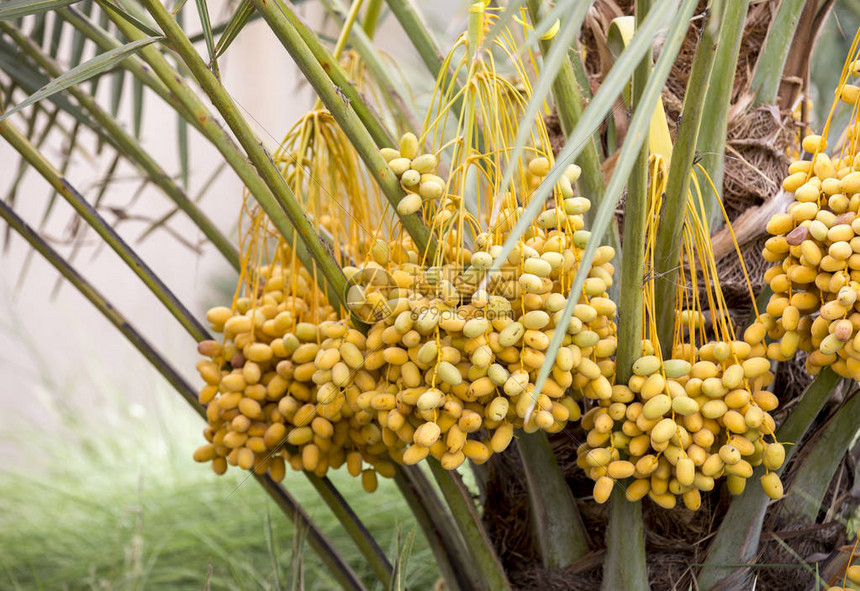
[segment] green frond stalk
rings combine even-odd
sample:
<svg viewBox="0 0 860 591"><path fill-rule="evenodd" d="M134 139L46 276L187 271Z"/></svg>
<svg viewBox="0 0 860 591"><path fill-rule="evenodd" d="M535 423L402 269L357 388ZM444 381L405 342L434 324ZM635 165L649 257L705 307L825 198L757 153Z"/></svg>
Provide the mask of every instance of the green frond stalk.
<svg viewBox="0 0 860 591"><path fill-rule="evenodd" d="M0 200L0 219L4 220L10 229L18 234L39 254L50 264L118 330L177 391L198 413L202 413L203 409L199 402L195 391L184 379L178 371L170 365L116 308L94 287L81 275L27 223L15 213L5 201Z"/></svg>
<svg viewBox="0 0 860 591"><path fill-rule="evenodd" d="M147 60L146 65L137 64L136 73L155 88L161 89L161 81L151 76L153 71L169 80L176 79L176 83L164 88L165 93L169 93L177 107L194 115L187 120L196 123L195 127L216 146L259 202L271 205L274 199L266 186L247 163L230 138L217 124L193 92L178 81L178 77L166 62L156 51L154 56L144 56ZM292 227L279 208L275 206L271 211L267 210L267 214L288 241L292 241ZM88 31L94 40L98 40L106 46L110 45L107 34L97 29L83 17L75 20L83 31ZM298 243L297 254L307 268L313 268L314 260L309 257L306 249ZM134 29L119 22L117 27L125 27L124 34L135 35ZM343 296L343 291L334 293L329 289L329 296L334 301ZM329 505L333 512L337 515L344 509L337 505ZM359 547L371 548L371 542L361 541ZM349 531L351 526L345 524L345 528Z"/></svg>
<svg viewBox="0 0 860 591"><path fill-rule="evenodd" d="M216 77L220 79L220 73L217 60L214 37L209 15L209 11L206 0L196 0L196 4L209 57L209 66ZM177 17L181 14L178 12Z"/></svg>
<svg viewBox="0 0 860 591"><path fill-rule="evenodd" d="M703 591L710 591L722 584L729 584L744 573L735 565L752 563L758 549L764 516L770 499L756 482L765 472L760 465L749 480L754 485L747 488L742 495L734 499L725 515L717 533L709 548L707 558L701 569L698 580L698 588ZM800 401L777 431L776 437L779 442L794 444L786 446L785 466L798 448L797 444L801 441L840 382L840 377L828 367L823 369L799 397Z"/></svg>
<svg viewBox="0 0 860 591"><path fill-rule="evenodd" d="M111 140L117 151L141 169L155 185L159 187L194 223L235 269L239 270L239 257L236 249L225 236L158 164L146 150L123 128L121 124L98 104L89 93L77 86L73 86L67 90L102 128L106 137ZM0 31L5 33L50 76L57 77L62 73L60 67L27 37L7 22L0 22Z"/></svg>
<svg viewBox="0 0 860 591"><path fill-rule="evenodd" d="M346 100L338 93L344 90L335 84L310 50L287 16L291 11L277 2L273 3L268 0L253 0L254 4L284 47L290 54L320 98L349 139L352 145L396 212L396 207L405 194L398 180L380 153L379 148L357 116L351 100ZM431 258L436 251L435 240L418 214L402 215L398 214L401 224L412 238L420 252ZM149 5L155 0L146 0Z"/></svg>
<svg viewBox="0 0 860 591"><path fill-rule="evenodd" d="M311 254L317 266L336 293L346 294L346 278L330 251L314 229L303 208L258 138L241 114L237 105L218 79L206 65L176 21L158 0L143 0L144 5L164 32L171 45L207 94L235 135L263 180L275 196L279 205L287 215L296 233ZM345 295L341 295L342 303Z"/></svg>
<svg viewBox="0 0 860 591"><path fill-rule="evenodd" d="M480 573L480 586L474 589L478 591L495 591L510 590L510 584L474 505L473 499L456 471L445 470L436 458L428 458L428 463L435 479L461 533L471 560L472 567Z"/></svg>
<svg viewBox="0 0 860 591"><path fill-rule="evenodd" d="M720 31L715 58L707 90L697 145L697 149L703 168L708 171L715 187L721 188L723 184L725 161L725 151L728 122L728 114L732 98L732 91L742 38L737 32L742 31L750 4L749 0L741 0L736 2L724 2ZM704 183L702 187L703 199L708 209L710 227L712 231L721 225L722 219L720 203L722 196L714 193L709 183Z"/></svg>
<svg viewBox="0 0 860 591"><path fill-rule="evenodd" d="M208 332L195 318L185 306L110 225L53 166L47 158L32 145L28 139L7 120L2 120L0 124L0 134L50 185L57 193L61 195L84 221L95 230L102 240L113 249L123 261L142 281L191 336L199 341L208 338Z"/></svg>
<svg viewBox="0 0 860 591"><path fill-rule="evenodd" d="M542 562L545 568L564 568L588 553L587 533L572 493L560 469L546 434L541 431L522 435L517 439L517 447L522 460L529 501L531 521Z"/></svg>
<svg viewBox="0 0 860 591"><path fill-rule="evenodd" d="M582 256L582 260L592 260L602 239L612 222L615 210L639 152L647 137L651 118L663 87L682 43L691 17L696 5L694 0L683 0L678 7L663 48L641 97L639 108L635 110L628 131L627 137L619 155L616 167L608 185L604 200L600 205L594 219L591 235ZM583 265L578 269L565 306L556 322L563 326L570 321L590 270L588 266ZM647 25L662 22L661 12L655 10L634 37L624 55L644 40L648 41L650 48L650 39L641 36ZM529 414L551 371L550 364L544 364L539 371ZM546 353L547 358L554 359L561 345L564 332L555 331ZM539 201L541 188L549 182L545 179L529 206ZM575 152L576 146L567 145L562 153ZM534 218L534 214L527 209L523 216ZM593 99L588 108L599 101ZM644 53L643 52L637 60L637 65Z"/></svg>
<svg viewBox="0 0 860 591"><path fill-rule="evenodd" d="M373 39L378 25L383 5L383 0L369 0L365 13L362 25L362 28L368 39Z"/></svg>
<svg viewBox="0 0 860 591"><path fill-rule="evenodd" d="M595 96L589 103L575 129L565 140L565 145L556 158L556 164L536 190L514 227L508 234L500 254L496 256L492 269L497 270L533 222L561 176L566 165L575 160L601 123L610 113L616 98L622 94L642 56L651 51L653 38L666 23L668 18L659 12L650 17L636 33L603 82ZM623 189L623 181L620 174L615 183L618 195L611 205L607 205L605 198L598 207L592 225L592 235L597 237L589 242L586 256L593 256L604 233L597 222L601 214L607 218L607 229L612 222L609 207L614 207ZM576 280L580 282L576 290L580 290L585 279L584 275ZM550 347L550 358L554 357L557 348ZM571 310L566 312L567 320L572 312L573 303L569 300ZM499 190L502 194L508 187L503 183ZM635 137L644 141L646 132L642 131L642 137ZM559 339L555 347L559 346L561 333L556 333ZM573 301L578 301L578 294Z"/></svg>
<svg viewBox="0 0 860 591"><path fill-rule="evenodd" d="M409 129L418 130L421 126L401 93L397 90L398 86L389 74L391 68L386 66L382 61L379 54L373 45L370 35L361 28L352 28L350 37L353 47L360 57L372 77L380 87L385 89L385 99L396 115ZM342 0L322 0L328 11L345 21L346 8ZM393 147L393 144L387 144L378 147Z"/></svg>
<svg viewBox="0 0 860 591"><path fill-rule="evenodd" d="M73 7L67 7L56 11L59 16L102 50L106 51L121 45L121 43L102 27L93 21L85 14ZM171 96L167 88L151 71L140 56L135 55L127 57L122 65L124 69L132 73L133 77L152 90L178 111L182 109L179 99ZM117 26L121 33L125 30L136 31L122 20L124 27ZM120 97L114 97L113 102L118 106ZM110 17L110 13L102 12L104 16ZM140 38L139 31L136 37Z"/></svg>
<svg viewBox="0 0 860 591"><path fill-rule="evenodd" d="M308 270L314 267L314 260L301 242L293 240L293 230L286 216L277 204L274 197L233 141L193 91L181 82L179 73L174 70L157 50L145 53L150 61L146 62L138 56L131 56L124 61L124 67L133 75L133 79L153 91L176 111L218 150L243 183L288 242L296 244L297 257ZM72 7L59 10L60 16L104 51L120 45L106 30ZM335 290L326 280L325 275L317 274L319 285L326 290L331 302L339 301L343 294ZM124 36L133 37L141 35L132 26L119 17L113 22ZM171 88L167 87L154 72L171 81Z"/></svg>
<svg viewBox="0 0 860 591"><path fill-rule="evenodd" d="M19 234L89 301L123 335L202 417L206 415L197 398L196 392L166 359L159 354L154 348L113 305L82 276L73 268L4 202L0 199L0 217L15 231ZM276 483L267 475L254 474L255 478L290 520L307 530L310 544L344 589L348 591L365 591L365 587L355 573L295 499L280 485Z"/></svg>
<svg viewBox="0 0 860 591"><path fill-rule="evenodd" d="M545 434L537 432L520 436L517 446L520 453L531 510L530 521L544 567L558 568L567 566L588 552L587 536L579 511ZM572 131L582 114L581 98L576 87L566 49L560 44L551 55L547 56L551 43L543 42L544 67L530 97L524 113L520 115L521 123L516 136L515 146L508 156L511 163L519 160L529 140L528 133L544 111L548 95L552 92L560 111L566 107L567 121ZM565 22L558 43L564 44L578 33L588 6L582 3ZM489 43L487 39L481 40L483 22L470 21L470 40L467 47L480 47ZM515 167L508 167L501 185L506 188L513 177ZM535 9L531 14L534 23L538 18L538 2L530 2L529 7ZM582 153L590 151L587 144ZM573 86L563 86L564 81ZM575 119L572 110L576 111Z"/></svg>
<svg viewBox="0 0 860 591"><path fill-rule="evenodd" d="M343 22L341 26L341 31L334 48L332 52L332 57L336 60L340 59L347 44L348 40L356 22L358 22L359 12L363 4L363 0L354 0L350 5L348 9L343 16Z"/></svg>
<svg viewBox="0 0 860 591"><path fill-rule="evenodd" d="M330 252L316 233L297 200L229 96L202 60L169 13L157 2L152 2L160 8L161 20L170 30L174 41L182 47L186 63L205 84L205 89L241 142L252 161L248 163L227 132L221 128L193 91L155 47L146 47L139 54L153 70L172 95L179 99L184 113L206 130L204 134L222 153L248 189L287 241L292 239L294 230L312 260L304 263L311 270L315 264L320 270L318 283L329 295L330 301L345 304L346 279ZM111 14L111 19L125 36L134 39L141 34L121 18ZM100 6L107 0L99 0Z"/></svg>
<svg viewBox="0 0 860 591"><path fill-rule="evenodd" d="M4 72L9 78L8 91L4 92L6 101L9 102L14 92L18 90L31 94L35 92L49 82L48 78L17 56L18 51L16 46L4 38L0 38L0 63ZM87 127L97 136L99 142L108 141L103 132L81 108L62 93L57 93L47 98L54 106L69 114L76 122L67 128L61 121L57 121L55 116L51 116L53 120L49 122L51 127L62 134L64 140L68 141L71 136L73 127L79 123ZM38 101L34 106L34 110L40 110Z"/></svg>
<svg viewBox="0 0 860 591"><path fill-rule="evenodd" d="M616 354L616 383L626 384L632 374L632 365L641 355L643 315L643 303L642 278L644 274L646 229L647 225L649 174L649 149L646 143L640 150L628 180L625 207L623 243L625 251L621 267L621 301L619 306L618 331L618 346ZM651 56L647 54L635 71L631 87L630 102L632 109L639 108L642 93L648 80L652 66ZM636 6L636 21L640 23L651 8L651 2L639 1Z"/></svg>
<svg viewBox="0 0 860 591"><path fill-rule="evenodd" d="M395 481L399 490L428 541L446 585L453 591L467 591L481 587L479 573L473 568L464 542L449 510L436 493L436 489L418 466L401 466L396 466Z"/></svg>
<svg viewBox="0 0 860 591"><path fill-rule="evenodd" d="M234 41L238 35L251 20L260 17L255 12L249 0L240 0L229 20L221 26L213 29L212 33L220 36L215 47L215 58L220 57ZM192 43L196 43L205 36L202 32L200 34L191 36L190 39Z"/></svg>
<svg viewBox="0 0 860 591"><path fill-rule="evenodd" d="M316 34L310 30L292 8L293 3L277 4L277 11L288 23L301 40L297 47L301 47L305 52L302 57L307 61L306 65L313 64L315 60L325 74L319 77L320 84L327 77L334 86L340 101L349 105L377 147L395 147L396 143L389 130L384 127L381 120L348 77L337 59L324 48ZM302 71L306 74L300 62L293 56ZM306 55L308 51L313 57ZM314 87L320 97L319 90Z"/></svg>
<svg viewBox="0 0 860 591"><path fill-rule="evenodd" d="M692 166L696 156L696 146L711 72L714 62L719 34L720 11L718 6L723 0L712 0L709 5L709 14L702 26L703 30L697 48L685 94L680 125L677 133L668 175L663 211L670 213L662 217L655 248L655 279L654 286L656 311L655 311L658 341L671 347L674 328L676 280L679 271L670 270L677 267L681 251L684 216L677 213L684 211L691 181Z"/></svg>
<svg viewBox="0 0 860 591"><path fill-rule="evenodd" d="M782 513L793 520L798 518L804 522L814 522L824 500L836 471L854 442L859 429L857 417L860 416L860 396L856 390L850 396L826 423L819 429L817 437L804 447L810 451L803 459L801 465L794 473L794 479L781 508Z"/></svg>
<svg viewBox="0 0 860 591"><path fill-rule="evenodd" d="M649 186L649 149L647 143L641 147L628 180L623 234L624 254L621 265L620 297L616 362L616 383L627 384L632 374L632 365L642 354L643 299L642 280L644 272ZM649 590L641 501L629 502L625 497L625 484L629 484L629 480L615 483L610 497L608 525L606 536L607 553L604 568L602 589L608 591ZM632 109L639 109L652 67L651 54L645 56L635 70L631 86L630 103ZM653 8L653 2L640 0L636 4L636 21L639 25Z"/></svg>
<svg viewBox="0 0 860 591"><path fill-rule="evenodd" d="M390 585L393 573L393 568L383 551L352 509L346 500L328 478L320 478L311 472L305 471L305 475L335 515L354 543L359 550L378 579L384 585Z"/></svg>
<svg viewBox="0 0 860 591"><path fill-rule="evenodd" d="M343 559L331 543L314 523L308 514L283 486L275 482L267 475L262 475L254 473L254 477L260 485L270 496L284 514L288 516L298 529L306 531L307 540L325 565L330 569L333 576L345 591L368 591L356 574Z"/></svg>
<svg viewBox="0 0 860 591"><path fill-rule="evenodd" d="M18 19L31 15L41 15L46 12L74 3L79 0L13 0L4 3L0 11L0 20L4 21Z"/></svg>
<svg viewBox="0 0 860 591"><path fill-rule="evenodd" d="M786 61L801 14L807 2L806 0L783 0L779 5L777 12L772 21L757 61L751 85L751 90L755 95L755 105L775 104L777 97Z"/></svg>

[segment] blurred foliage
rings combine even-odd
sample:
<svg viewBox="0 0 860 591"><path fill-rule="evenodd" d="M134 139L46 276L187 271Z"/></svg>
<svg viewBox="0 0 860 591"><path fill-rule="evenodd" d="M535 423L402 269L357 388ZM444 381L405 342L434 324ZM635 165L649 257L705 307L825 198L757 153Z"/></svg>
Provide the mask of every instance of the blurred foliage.
<svg viewBox="0 0 860 591"><path fill-rule="evenodd" d="M287 589L292 581L295 531L288 519L257 484L239 472L220 477L192 462L187 451L197 439L198 417L165 387L153 391L153 410L127 401L118 385L92 384L97 397L89 404L50 403L43 416L59 416L60 424L31 425L11 439L22 468L0 470L0 589L100 589L123 590L152 589ZM335 484L348 498L393 562L404 540L413 535L415 521L392 481L383 480L374 496L363 493L359 482L345 474L332 474ZM291 473L284 483L363 579L373 580L372 572L309 483L299 474ZM424 536L416 535L406 562L405 583L415 589L430 589L439 575ZM298 548L306 590L326 590L337 586L314 552ZM32 464L44 465L44 471L32 470Z"/></svg>
<svg viewBox="0 0 860 591"><path fill-rule="evenodd" d="M812 124L818 131L827 117L833 97L833 90L838 86L841 64L849 51L854 33L860 26L860 0L837 0L823 28L822 33L815 46L810 66L811 97L813 104ZM842 117L836 120L836 129L841 129L850 114L850 109L843 109Z"/></svg>

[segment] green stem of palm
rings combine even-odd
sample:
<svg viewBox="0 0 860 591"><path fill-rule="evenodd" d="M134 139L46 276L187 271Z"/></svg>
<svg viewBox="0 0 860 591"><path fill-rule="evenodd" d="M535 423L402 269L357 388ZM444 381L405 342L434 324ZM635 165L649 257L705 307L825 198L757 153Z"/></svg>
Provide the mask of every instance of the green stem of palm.
<svg viewBox="0 0 860 591"><path fill-rule="evenodd" d="M444 469L436 458L428 458L428 464L465 542L466 549L471 560L472 568L476 569L481 578L480 585L475 591L501 591L510 589L510 584L475 507L473 500L457 472Z"/></svg>
<svg viewBox="0 0 860 591"><path fill-rule="evenodd" d="M564 568L586 555L589 549L586 529L572 493L554 455L553 450L545 433L522 434L517 441L517 448L523 463L523 471L529 499L530 517L535 540L544 566L548 568Z"/></svg>
<svg viewBox="0 0 860 591"><path fill-rule="evenodd" d="M794 34L807 1L803 0L783 0L779 5L759 54L750 88L755 95L755 105L775 104L782 79L782 75L791 44L794 40Z"/></svg>
<svg viewBox="0 0 860 591"><path fill-rule="evenodd" d="M199 323L185 306L112 227L53 166L45 156L34 147L28 139L7 120L2 120L0 124L0 134L51 186L54 190L64 198L89 226L93 228L105 244L109 245L126 264L142 281L193 338L198 341L209 338L207 330Z"/></svg>
<svg viewBox="0 0 860 591"><path fill-rule="evenodd" d="M826 423L821 426L812 440L804 446L808 451L798 468L794 471L794 479L780 510L786 516L793 521L799 518L802 522L811 523L815 521L830 487L833 478L855 440L858 432L858 423L857 418L860 414L860 394L855 390Z"/></svg>
<svg viewBox="0 0 860 591"><path fill-rule="evenodd" d="M152 52L141 52L141 57L133 56L126 59L122 65L142 84L151 89L201 133L219 152L261 206L288 243L296 245L297 256L306 268L313 269L315 262L301 241L293 240L293 230L288 218L278 205L274 196L236 145L231 137L219 124L216 117L205 107L197 95L183 82L180 74L174 69L154 47ZM103 50L109 50L121 45L108 32L71 6L58 11L63 18ZM137 39L142 36L134 26L112 12L104 12L126 38ZM324 274L316 274L321 288L325 289L331 302L339 302L344 295L327 282ZM169 86L162 82L162 78L168 81Z"/></svg>
<svg viewBox="0 0 860 591"><path fill-rule="evenodd" d="M379 20L383 5L383 0L369 0L366 10L362 26L364 32L369 39L373 39L379 22Z"/></svg>
<svg viewBox="0 0 860 591"><path fill-rule="evenodd" d="M621 265L621 281L616 362L616 383L626 384L631 376L633 363L641 354L643 315L643 293L641 285L644 270L649 184L649 149L646 143L640 150L628 180L623 234L624 254ZM606 591L624 590L629 591L648 590L648 581L641 501L629 502L625 497L624 482L616 482L610 497L608 526L606 534L607 556L604 566L602 589ZM633 109L638 109L652 69L651 54L645 56L634 72L630 95L630 104ZM639 25L653 7L653 3L640 0L636 5L636 21Z"/></svg>
<svg viewBox="0 0 860 591"><path fill-rule="evenodd" d="M356 51L372 77L380 88L385 89L383 98L395 116L407 129L416 130L420 129L420 125L404 97L398 90L398 85L390 74L391 68L383 63L379 53L374 47L370 36L363 28L352 28L350 39ZM327 10L338 18L345 21L347 13L346 8L342 0L322 0Z"/></svg>
<svg viewBox="0 0 860 591"><path fill-rule="evenodd" d="M310 255L312 261L308 269L319 268L318 283L328 293L331 302L345 304L346 279L333 257L314 229L297 200L232 100L202 60L166 10L158 3L161 9L162 21L175 35L174 40L184 49L185 66L193 65L207 92L248 153L251 163L247 161L228 133L221 127L180 75L170 65L155 47L144 48L140 54L171 94L178 99L184 113L206 130L206 135L226 158L286 241L292 241L294 230L304 248ZM122 18L110 12L109 16L127 38L136 39L142 35ZM99 0L100 4L108 0Z"/></svg>
<svg viewBox="0 0 860 591"><path fill-rule="evenodd" d="M663 212L672 212L672 215L663 215L656 240L654 296L658 342L668 348L663 354L665 358L671 357L676 308L675 296L679 272L676 268L680 259L684 219L691 180L692 168L696 155L697 140L703 115L707 88L715 58L720 29L720 5L723 0L711 0L709 15L703 25L703 33L699 41L689 78L681 115L681 122L676 136L663 205Z"/></svg>
<svg viewBox="0 0 860 591"><path fill-rule="evenodd" d="M585 101L576 78L572 61L568 55L553 85L553 98L564 135L569 136L583 116ZM605 191L605 184L601 167L601 160L597 149L596 138L591 136L576 161L583 171L578 184L595 205L599 205ZM539 0L528 0L528 9L533 25L537 25L541 16ZM547 39L540 42L542 54L547 55L552 45L552 40Z"/></svg>
<svg viewBox="0 0 860 591"><path fill-rule="evenodd" d="M421 18L411 0L386 0L386 2L412 43L431 75L436 77L440 74L443 64L443 53Z"/></svg>
<svg viewBox="0 0 860 591"><path fill-rule="evenodd" d="M112 142L117 151L137 166L189 217L235 269L240 269L238 251L225 236L158 164L136 139L127 132L118 121L99 105L92 96L79 87L73 86L68 91L88 113ZM7 22L0 20L0 30L9 35L19 48L36 61L50 77L58 77L63 73L59 66L26 36Z"/></svg>
<svg viewBox="0 0 860 591"><path fill-rule="evenodd" d="M390 585L393 571L392 566L386 556L373 537L352 509L346 500L328 478L321 478L313 473L305 471L305 475L324 501L333 512L369 565L380 582L385 585Z"/></svg>
<svg viewBox="0 0 860 591"><path fill-rule="evenodd" d="M464 541L450 511L437 493L436 488L425 475L419 466L397 466L395 476L397 486L428 541L446 585L453 591L467 591L480 588L480 575L474 567Z"/></svg>
<svg viewBox="0 0 860 591"><path fill-rule="evenodd" d="M698 140L696 149L701 158L701 166L708 171L715 187L721 188L723 184L728 123L728 114L732 98L732 92L742 37L736 32L743 29L749 6L749 0L743 0L736 2L724 2L722 22L714 63L707 90ZM715 194L708 183L704 183L702 187L703 198L707 208L709 225L712 231L722 224L721 207L721 195Z"/></svg>
<svg viewBox="0 0 860 591"><path fill-rule="evenodd" d="M277 6L277 12L288 21L312 58L305 54L301 58L307 61L306 67L313 59L322 70L324 75L318 78L319 84L327 77L337 90L336 94L340 102L348 103L363 126L377 147L395 147L396 143L389 130L384 127L379 116L373 110L369 103L359 93L356 86L348 77L340 64L331 53L326 50L315 33L308 28L295 12L292 3L286 2ZM294 55L293 57L302 69L302 63ZM324 99L327 108L331 109Z"/></svg>

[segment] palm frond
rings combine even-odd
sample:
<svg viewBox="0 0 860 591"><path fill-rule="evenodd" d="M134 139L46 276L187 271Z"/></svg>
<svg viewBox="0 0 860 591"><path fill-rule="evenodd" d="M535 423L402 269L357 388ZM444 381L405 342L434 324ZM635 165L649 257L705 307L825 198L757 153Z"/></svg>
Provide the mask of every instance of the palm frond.
<svg viewBox="0 0 860 591"><path fill-rule="evenodd" d="M99 137L112 145L117 152L121 154L137 167L188 215L206 236L235 268L239 267L238 254L235 248L212 222L185 194L170 178L138 141L130 135L116 119L99 106L97 102L86 92L75 86L70 86L68 90L92 119L94 128L102 132ZM20 49L34 59L47 72L53 76L59 76L60 68L45 55L21 33L5 23L0 23L0 29L12 38ZM108 177L104 183L110 182Z"/></svg>
<svg viewBox="0 0 860 591"><path fill-rule="evenodd" d="M38 101L45 99L70 87L79 84L103 73L122 61L129 55L159 39L152 37L148 37L127 44L99 55L71 69L42 87L23 101L0 115L0 122L20 110Z"/></svg>
<svg viewBox="0 0 860 591"><path fill-rule="evenodd" d="M186 331L196 339L201 340L208 338L208 331L202 326L185 306L139 256L83 197L20 132L7 121L0 121L0 135L10 143L77 212L142 280L153 293L180 323Z"/></svg>
<svg viewBox="0 0 860 591"><path fill-rule="evenodd" d="M794 472L794 478L781 508L781 513L794 519L799 518L807 522L814 522L839 465L844 461L845 455L855 442L858 431L857 417L860 416L860 397L855 389L833 414L817 431L804 449L807 453L800 461L800 465Z"/></svg>
<svg viewBox="0 0 860 591"><path fill-rule="evenodd" d="M80 0L11 0L4 3L0 10L0 20L4 21L18 19L26 16L35 15L39 15L52 10L78 2Z"/></svg>
<svg viewBox="0 0 860 591"><path fill-rule="evenodd" d="M196 0L197 9L202 27L202 31L206 44L209 56L209 66L215 75L220 78L215 47L214 35L212 29L209 14L208 6L206 0Z"/></svg>

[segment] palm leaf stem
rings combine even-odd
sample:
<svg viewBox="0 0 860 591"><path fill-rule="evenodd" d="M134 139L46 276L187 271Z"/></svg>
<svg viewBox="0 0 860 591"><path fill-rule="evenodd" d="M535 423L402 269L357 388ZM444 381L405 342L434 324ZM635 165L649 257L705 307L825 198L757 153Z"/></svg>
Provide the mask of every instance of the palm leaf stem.
<svg viewBox="0 0 860 591"><path fill-rule="evenodd" d="M159 354L155 349L111 303L71 266L5 203L0 200L0 217L19 234L54 267L112 324L123 334L126 338L201 416L205 416L205 412L199 402L193 388L166 359ZM355 573L300 505L286 490L283 486L273 481L268 475L254 474L255 478L289 518L307 530L310 543L323 562L346 591L365 591L365 587Z"/></svg>
<svg viewBox="0 0 860 591"><path fill-rule="evenodd" d="M433 475L463 537L471 560L472 567L480 573L480 586L475 590L494 591L508 590L511 588L503 567L475 508L473 500L457 472L444 469L437 459L431 457L427 460Z"/></svg>
<svg viewBox="0 0 860 591"><path fill-rule="evenodd" d="M274 225L288 243L297 244L300 260L310 271L318 265L322 273L315 273L320 287L325 290L333 304L344 303L346 280L333 257L312 227L302 208L294 198L286 200L292 193L261 145L257 141L247 124L238 113L232 100L233 109L230 114L238 117L239 128L245 131L244 139L256 156L256 161L248 162L227 131L223 128L181 76L172 68L158 49L154 47L147 47L139 53L148 66L143 68L146 73L154 72L167 91L177 102L175 108L181 113L207 137L225 158L260 205ZM119 30L127 37L133 39L142 34L123 19L111 13L110 17ZM226 92L216 79L210 88L216 89L216 94L222 98ZM258 174L265 170L271 173L273 169L276 177L261 178ZM198 66L203 62L192 47ZM203 65L203 70L209 73L211 83L215 76ZM293 241L294 225L300 242Z"/></svg>
<svg viewBox="0 0 860 591"><path fill-rule="evenodd" d="M703 29L692 66L682 109L681 122L676 137L667 182L663 210L673 215L663 215L656 241L654 261L655 269L654 296L658 342L671 348L676 310L677 268L681 252L683 227L685 216L678 213L684 211L688 195L698 136L703 114L708 85L715 58L720 29L720 12L714 5L720 4L722 0L711 0L708 17L702 25ZM663 354L671 357L671 349Z"/></svg>
<svg viewBox="0 0 860 591"><path fill-rule="evenodd" d="M106 136L111 139L117 151L141 168L152 181L156 185L187 215L235 269L239 270L239 260L238 251L215 225L188 197L185 193L158 164L146 150L105 110L84 90L77 86L72 86L67 90L89 114L96 123L101 126ZM5 33L50 76L55 77L61 75L61 70L57 64L47 56L30 40L7 22L0 22L0 30Z"/></svg>
<svg viewBox="0 0 860 591"><path fill-rule="evenodd" d="M642 352L643 300L642 279L644 272L649 186L649 150L647 143L642 146L632 168L628 181L624 220L624 255L621 265L618 348L616 355L616 383L626 384L632 374L632 365ZM647 570L642 501L630 502L625 497L624 483L617 482L611 493L606 541L607 548L602 586L603 591L636 591L649 589ZM638 109L652 69L651 54L646 54L634 71L630 95L631 109ZM651 0L638 0L635 9L636 24L640 24L655 5Z"/></svg>
<svg viewBox="0 0 860 591"><path fill-rule="evenodd" d="M253 0L255 7L262 14L275 35L294 60L346 135L393 208L398 204L405 194L396 177L380 153L378 145L358 117L351 98L345 95L345 89L329 76L332 69L326 70L311 50L296 24L303 27L291 9L276 0ZM431 260L436 250L435 240L418 213L404 215L398 214L400 221L422 255Z"/></svg>
<svg viewBox="0 0 860 591"><path fill-rule="evenodd" d="M199 341L209 337L207 330L199 323L185 306L110 225L53 166L30 142L27 138L8 121L0 121L0 135L48 182L97 233L144 283L192 337Z"/></svg>

